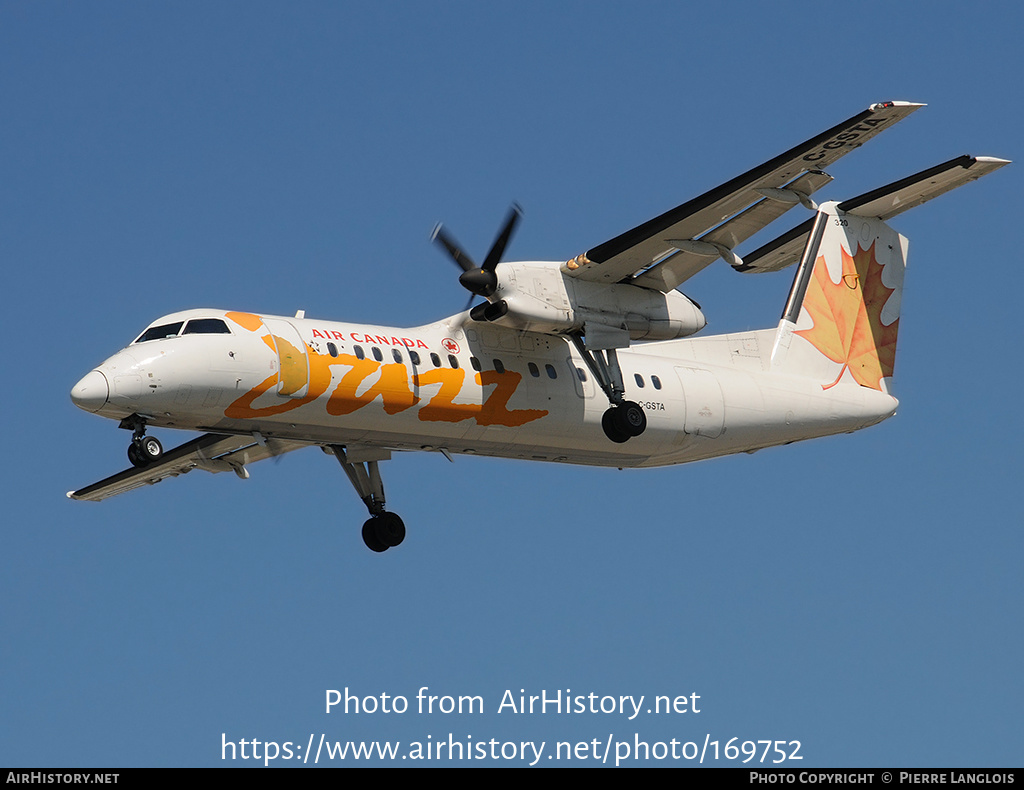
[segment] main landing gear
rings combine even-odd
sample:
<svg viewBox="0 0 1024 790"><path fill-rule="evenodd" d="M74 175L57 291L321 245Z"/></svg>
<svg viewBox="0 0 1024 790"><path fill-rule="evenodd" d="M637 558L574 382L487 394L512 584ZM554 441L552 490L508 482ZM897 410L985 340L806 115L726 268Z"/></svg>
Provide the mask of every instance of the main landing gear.
<svg viewBox="0 0 1024 790"><path fill-rule="evenodd" d="M610 407L602 416L602 427L607 437L615 443L623 443L643 433L647 426L646 414L639 404L624 399L624 385L615 349L593 351L587 348L583 339L578 335L571 335L572 341L601 388L609 399Z"/></svg>
<svg viewBox="0 0 1024 790"><path fill-rule="evenodd" d="M133 438L127 449L127 456L132 465L138 468L143 468L156 461L163 455L163 448L159 440L155 437L145 435L146 425L146 419L135 414L125 418L120 423L119 427L133 431Z"/></svg>
<svg viewBox="0 0 1024 790"><path fill-rule="evenodd" d="M619 404L611 406L602 416L602 427L607 437L613 442L622 443L633 437L642 434L646 428L647 422L644 410L636 402L622 400Z"/></svg>
<svg viewBox="0 0 1024 790"><path fill-rule="evenodd" d="M362 526L362 538L367 547L375 552L383 552L402 543L406 534L406 529L403 521L397 514L386 511L383 485L379 470L379 461L390 459L390 452L385 450L364 453L363 460L358 460L346 452L346 448L340 445L330 445L327 449L335 455L356 491L366 506L371 516Z"/></svg>

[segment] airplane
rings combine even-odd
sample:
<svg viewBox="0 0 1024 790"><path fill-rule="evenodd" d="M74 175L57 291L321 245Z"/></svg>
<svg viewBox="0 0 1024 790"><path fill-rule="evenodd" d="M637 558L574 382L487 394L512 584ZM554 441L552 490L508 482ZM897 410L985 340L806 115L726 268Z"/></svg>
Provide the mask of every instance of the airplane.
<svg viewBox="0 0 1024 790"><path fill-rule="evenodd" d="M895 414L898 402L891 392L908 242L886 222L906 210L1009 164L998 158L961 156L848 200L815 203L810 196L833 180L823 169L920 108L921 104L893 100L873 106L704 194L566 261L501 261L522 212L514 205L480 266L440 224L432 237L462 270L459 281L481 304L435 323L409 328L269 315L221 309L191 309L158 318L124 348L85 375L71 390L72 403L130 430L129 469L67 495L76 500L98 501L198 469L249 477L249 464L313 445L336 458L370 514L361 531L366 547L379 553L399 545L407 534L403 520L387 508L379 464L402 450L486 456L622 468L673 465L866 428ZM696 338L706 323L701 307L677 288L720 258L743 274L777 271L796 264L794 281L777 327ZM806 221L742 257L734 248L798 205L812 212ZM150 427L203 431L202 435L165 453Z"/></svg>

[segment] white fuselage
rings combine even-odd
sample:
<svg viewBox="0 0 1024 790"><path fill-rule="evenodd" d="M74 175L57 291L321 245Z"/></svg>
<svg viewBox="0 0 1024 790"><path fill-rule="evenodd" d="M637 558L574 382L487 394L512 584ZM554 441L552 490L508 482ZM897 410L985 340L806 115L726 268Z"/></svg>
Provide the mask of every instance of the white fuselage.
<svg viewBox="0 0 1024 790"><path fill-rule="evenodd" d="M770 370L774 330L639 344L618 353L627 399L642 405L648 420L646 432L620 445L608 440L600 424L609 402L572 344L563 336L521 331L471 321L465 313L422 327L407 329L207 310L192 310L162 318L157 324L187 323L191 319L221 319L230 332L187 334L135 342L97 367L71 392L80 408L117 420L137 413L151 425L228 434L254 434L326 445L365 446L401 450L427 450L619 467L669 465L854 430L876 423L894 414L897 401L885 392L846 383L826 389L817 381Z"/></svg>

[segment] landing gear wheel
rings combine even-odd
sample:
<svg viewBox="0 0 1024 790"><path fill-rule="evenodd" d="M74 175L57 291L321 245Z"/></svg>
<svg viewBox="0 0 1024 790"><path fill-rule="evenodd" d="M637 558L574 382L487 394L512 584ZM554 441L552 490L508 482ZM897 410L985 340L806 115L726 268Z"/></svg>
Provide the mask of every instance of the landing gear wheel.
<svg viewBox="0 0 1024 790"><path fill-rule="evenodd" d="M647 426L647 420L645 412L639 404L629 401L625 401L615 408L614 420L621 431L631 437L639 436L644 432Z"/></svg>
<svg viewBox="0 0 1024 790"><path fill-rule="evenodd" d="M127 451L128 458L132 465L138 468L143 468L148 465L148 461L141 452L138 445L134 441L129 444Z"/></svg>
<svg viewBox="0 0 1024 790"><path fill-rule="evenodd" d="M622 431L617 423L616 415L617 409L613 407L606 410L602 417L602 427L607 437L612 441L616 443L625 443L631 436Z"/></svg>
<svg viewBox="0 0 1024 790"><path fill-rule="evenodd" d="M403 521L398 515L390 512L385 512L374 518L374 529L377 539L388 547L398 546L404 540L406 533L406 529Z"/></svg>
<svg viewBox="0 0 1024 790"><path fill-rule="evenodd" d="M366 546L371 550L378 553L386 551L389 546L381 541L377 536L376 527L377 517L372 517L365 522L362 528L362 537Z"/></svg>
<svg viewBox="0 0 1024 790"><path fill-rule="evenodd" d="M138 452L144 458L146 463L151 463L159 459L163 453L163 449L161 443L157 438L150 436L144 436L137 442Z"/></svg>

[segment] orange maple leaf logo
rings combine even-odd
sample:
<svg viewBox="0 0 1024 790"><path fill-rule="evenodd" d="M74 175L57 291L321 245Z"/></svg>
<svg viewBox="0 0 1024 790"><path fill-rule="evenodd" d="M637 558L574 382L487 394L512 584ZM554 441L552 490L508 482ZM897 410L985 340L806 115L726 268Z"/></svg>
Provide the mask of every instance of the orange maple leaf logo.
<svg viewBox="0 0 1024 790"><path fill-rule="evenodd" d="M814 322L811 328L795 332L812 343L820 352L833 361L843 365L835 381L822 387L828 389L837 384L847 368L861 386L881 390L881 379L893 375L899 318L886 327L881 321L881 312L894 290L885 286L881 278L883 267L875 258L875 242L867 250L860 248L852 258L842 247L842 276L837 284L831 280L823 257L817 258L810 286L802 303Z"/></svg>

